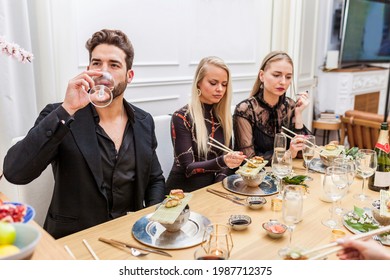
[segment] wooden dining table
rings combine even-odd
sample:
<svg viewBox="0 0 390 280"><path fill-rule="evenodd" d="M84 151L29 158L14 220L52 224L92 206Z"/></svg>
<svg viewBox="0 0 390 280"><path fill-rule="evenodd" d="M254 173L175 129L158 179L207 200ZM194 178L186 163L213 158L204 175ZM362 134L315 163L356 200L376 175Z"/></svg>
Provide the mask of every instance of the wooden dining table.
<svg viewBox="0 0 390 280"><path fill-rule="evenodd" d="M239 231L232 230L231 233L234 245L229 258L235 260L279 260L278 250L286 246L290 240L287 231L281 239L271 239L261 225L271 219L276 219L283 223L282 211L274 211L271 205L271 200L277 195L264 196L267 202L262 209L253 210L246 206L239 205L208 192L207 187L221 191L229 192L220 182L193 192L189 204L190 210L209 219L211 223L227 224L230 216L236 214L244 214L250 216L252 222L245 230ZM100 237L119 240L138 246L146 246L136 240L131 232L135 223L145 216L154 212L156 207L152 206L110 221L64 237L55 241L58 255L52 254L55 259L63 257L64 245L68 246L76 258L82 260L93 260L92 254L83 243L85 239L99 259L108 260L189 260L194 259L194 252L202 245L165 250L173 256L169 257L152 253L141 257L133 256L128 249L115 247L100 241ZM293 233L292 246L302 248L311 248L326 244L333 240L332 230L321 223L322 220L330 217L331 203L322 201L322 173L309 173L313 180L307 183L309 187L304 201L302 221L297 224ZM353 194L361 192L362 180L356 177L347 194L342 200L342 207L350 211L356 206L361 207L370 207L372 200L379 199L379 193L366 189L365 192L371 196L371 200L364 203L353 198ZM293 170L295 174L305 174L302 160L295 158ZM41 251L46 249L43 245L37 248L34 259L51 257ZM340 228L348 235L354 235L341 224ZM328 259L337 259L336 254L328 255ZM238 196L244 197L246 196L238 194ZM265 168L270 171L269 167Z"/></svg>

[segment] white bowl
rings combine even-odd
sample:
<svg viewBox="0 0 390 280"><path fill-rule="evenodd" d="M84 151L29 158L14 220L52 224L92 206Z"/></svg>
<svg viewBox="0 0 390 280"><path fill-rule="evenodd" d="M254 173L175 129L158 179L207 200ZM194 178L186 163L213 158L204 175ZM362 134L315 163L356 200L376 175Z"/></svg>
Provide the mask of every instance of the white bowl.
<svg viewBox="0 0 390 280"><path fill-rule="evenodd" d="M266 174L266 172L263 168L260 172L254 175L240 175L242 178L246 186L251 187L259 187L259 186L262 182Z"/></svg>
<svg viewBox="0 0 390 280"><path fill-rule="evenodd" d="M17 260L30 259L40 239L41 235L37 228L29 224L17 223L12 223L16 231L16 239L13 244L18 247L20 251L14 254L9 255L1 257L0 256L0 260Z"/></svg>
<svg viewBox="0 0 390 280"><path fill-rule="evenodd" d="M251 197L247 197L246 201L249 208L254 209L261 209L266 203L267 202L265 198L263 197L253 196L249 196Z"/></svg>
<svg viewBox="0 0 390 280"><path fill-rule="evenodd" d="M247 228L251 223L251 219L249 216L245 215L231 215L231 216L229 219L229 223L231 227L235 230L243 230Z"/></svg>

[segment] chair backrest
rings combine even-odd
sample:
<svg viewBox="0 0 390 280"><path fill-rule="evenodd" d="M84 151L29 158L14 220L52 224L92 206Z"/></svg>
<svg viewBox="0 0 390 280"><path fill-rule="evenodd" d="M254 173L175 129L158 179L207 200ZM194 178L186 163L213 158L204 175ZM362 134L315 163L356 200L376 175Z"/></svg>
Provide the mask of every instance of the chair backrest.
<svg viewBox="0 0 390 280"><path fill-rule="evenodd" d="M344 144L345 137L347 136L350 147L356 147L369 149L373 149L378 139L380 127L383 120L383 116L377 114L359 111L357 110L349 110L341 118L342 125L341 132L341 144Z"/></svg>
<svg viewBox="0 0 390 280"><path fill-rule="evenodd" d="M31 206L35 209L36 214L34 219L39 225L43 226L47 213L52 197L54 186L54 179L52 169L50 164L41 174L38 178L25 185L16 185L9 182L3 177L0 181L0 189L11 201L15 201L25 203ZM17 137L12 140L12 145L24 138L25 137Z"/></svg>
<svg viewBox="0 0 390 280"><path fill-rule="evenodd" d="M154 117L155 127L155 132L158 144L156 151L158 158L162 168L165 179L167 179L172 167L174 160L174 155L172 142L171 137L171 129L170 125L171 121L171 115L162 115Z"/></svg>

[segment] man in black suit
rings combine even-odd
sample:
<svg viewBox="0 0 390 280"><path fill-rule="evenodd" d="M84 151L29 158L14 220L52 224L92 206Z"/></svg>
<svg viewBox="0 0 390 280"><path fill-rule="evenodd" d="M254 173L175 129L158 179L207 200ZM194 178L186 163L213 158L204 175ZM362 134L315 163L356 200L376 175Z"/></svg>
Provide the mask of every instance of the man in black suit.
<svg viewBox="0 0 390 280"><path fill-rule="evenodd" d="M15 184L26 184L38 177L51 162L55 179L54 193L45 222L44 227L53 237L59 238L123 215L160 202L164 199L164 177L155 151L157 144L152 115L128 103L123 96L127 85L132 79L134 74L132 68L134 53L133 46L125 34L118 30L108 30L104 29L93 34L86 44L89 54L90 63L86 70L69 81L63 103L49 104L42 110L33 127L23 140L11 147L4 160L4 175L7 180ZM112 103L104 108L93 106L89 101L88 92L95 84L93 78L101 76L103 71L110 73L114 78Z"/></svg>

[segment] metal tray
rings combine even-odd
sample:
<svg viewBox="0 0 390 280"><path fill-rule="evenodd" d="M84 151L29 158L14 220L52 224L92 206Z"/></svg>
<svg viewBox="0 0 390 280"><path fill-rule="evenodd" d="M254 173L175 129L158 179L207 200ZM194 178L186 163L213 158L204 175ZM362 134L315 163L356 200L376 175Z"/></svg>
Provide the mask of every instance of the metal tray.
<svg viewBox="0 0 390 280"><path fill-rule="evenodd" d="M262 183L257 187L248 187L244 182L240 175L235 174L227 177L222 181L224 188L232 192L243 195L254 196L269 196L278 193L277 181L273 178L267 175L265 177Z"/></svg>
<svg viewBox="0 0 390 280"><path fill-rule="evenodd" d="M192 247L201 243L203 238L205 228L211 223L209 219L191 210L188 222L177 232L168 232L162 225L157 222L151 221L148 219L154 214L152 213L147 215L138 220L133 226L132 233L135 239L141 243L151 247L163 249L179 249Z"/></svg>

